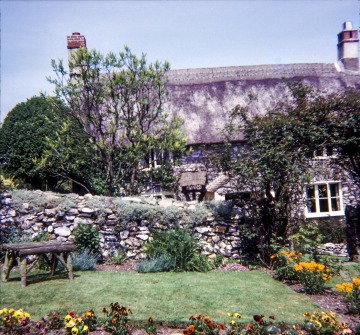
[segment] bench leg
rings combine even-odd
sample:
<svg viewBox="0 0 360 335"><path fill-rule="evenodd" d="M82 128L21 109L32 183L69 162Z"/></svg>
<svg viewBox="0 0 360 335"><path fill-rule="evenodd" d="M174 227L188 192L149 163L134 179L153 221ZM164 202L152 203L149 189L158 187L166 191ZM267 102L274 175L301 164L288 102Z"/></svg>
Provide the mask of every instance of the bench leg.
<svg viewBox="0 0 360 335"><path fill-rule="evenodd" d="M2 280L3 282L7 282L11 270L13 266L15 256L13 252L8 250L7 249L5 257L3 270L2 275Z"/></svg>
<svg viewBox="0 0 360 335"><path fill-rule="evenodd" d="M72 261L71 253L69 253L71 252L67 253L67 260L66 260L68 272L69 274L69 280L74 280L73 266Z"/></svg>
<svg viewBox="0 0 360 335"><path fill-rule="evenodd" d="M21 284L21 288L27 287L26 286L26 276L27 270L26 265L27 267L27 262L26 257L25 257L21 259L20 266Z"/></svg>

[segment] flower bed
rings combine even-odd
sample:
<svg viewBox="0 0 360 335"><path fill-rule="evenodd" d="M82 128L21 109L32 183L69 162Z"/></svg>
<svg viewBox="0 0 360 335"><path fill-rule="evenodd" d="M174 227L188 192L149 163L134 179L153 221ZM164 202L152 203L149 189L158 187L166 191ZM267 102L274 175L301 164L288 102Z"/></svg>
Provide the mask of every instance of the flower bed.
<svg viewBox="0 0 360 335"><path fill-rule="evenodd" d="M71 311L64 317L58 313L52 312L38 322L33 321L28 313L21 309L0 309L0 333L12 335L30 334L39 335L43 334L74 335L100 334L127 335L133 334L135 329L131 322L131 310L117 303L111 303L109 310L104 308L100 317L91 310L80 316ZM254 315L252 322L241 323L241 313L228 313L229 321L225 323L218 323L209 317L198 314L190 316L189 321L182 329L183 335L302 335L319 335L360 334L360 325L347 325L343 322L339 321L334 313L304 313L304 323L295 325L289 325L282 322L277 322L275 316ZM150 317L140 327L147 335L157 335L159 324Z"/></svg>

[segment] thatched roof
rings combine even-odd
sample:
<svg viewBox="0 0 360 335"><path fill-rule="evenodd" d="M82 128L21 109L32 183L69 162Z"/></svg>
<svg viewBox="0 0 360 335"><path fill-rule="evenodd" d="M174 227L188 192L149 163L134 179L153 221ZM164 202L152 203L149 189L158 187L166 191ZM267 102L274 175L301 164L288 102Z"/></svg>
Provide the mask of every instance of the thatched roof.
<svg viewBox="0 0 360 335"><path fill-rule="evenodd" d="M273 107L276 102L285 97L286 91L286 82L291 81L302 81L311 85L319 91L332 92L351 86L360 85L360 73L342 71L337 64L317 64L266 65L252 66L195 69L173 70L168 73L168 87L170 94L168 108L171 113L179 115L185 120L184 129L188 139L188 144L218 143L223 141L220 132L225 123L227 112L239 104L246 105L249 100L249 94L257 97L257 104L256 108L260 114ZM239 133L238 140L243 139Z"/></svg>

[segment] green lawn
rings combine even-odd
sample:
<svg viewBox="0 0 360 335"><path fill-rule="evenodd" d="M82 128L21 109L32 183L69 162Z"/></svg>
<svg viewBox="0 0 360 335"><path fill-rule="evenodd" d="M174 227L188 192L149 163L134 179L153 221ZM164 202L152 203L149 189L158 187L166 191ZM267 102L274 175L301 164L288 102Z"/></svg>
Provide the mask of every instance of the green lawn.
<svg viewBox="0 0 360 335"><path fill-rule="evenodd" d="M151 315L155 321L178 322L188 320L190 315L198 313L209 316L217 322L229 321L227 313L240 312L243 321L250 321L253 314L275 315L277 320L291 323L303 321L303 312L318 310L317 306L309 299L292 291L286 286L260 271L240 272L178 273L165 273L143 274L128 272L77 272L75 281L71 283L65 276L49 279L40 278L36 275L29 274L29 285L21 290L18 274L14 271L11 275L9 282L0 284L1 301L0 308L23 308L30 313L33 319L38 320L51 311L58 311L65 313L72 310L80 314L91 308L100 316L103 307L108 307L111 302L117 302L133 310L132 320L145 320Z"/></svg>

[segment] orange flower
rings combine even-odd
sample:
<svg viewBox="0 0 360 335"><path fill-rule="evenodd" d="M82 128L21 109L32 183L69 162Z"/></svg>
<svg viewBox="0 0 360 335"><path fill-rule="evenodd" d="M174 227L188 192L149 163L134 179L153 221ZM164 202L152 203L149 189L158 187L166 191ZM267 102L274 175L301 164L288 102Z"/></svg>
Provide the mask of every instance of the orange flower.
<svg viewBox="0 0 360 335"><path fill-rule="evenodd" d="M190 334L193 333L194 333L195 329L194 325L190 325L188 328L188 330Z"/></svg>
<svg viewBox="0 0 360 335"><path fill-rule="evenodd" d="M149 323L153 323L153 318L151 317L149 317L148 320Z"/></svg>
<svg viewBox="0 0 360 335"><path fill-rule="evenodd" d="M204 319L205 324L209 324L211 321L211 320L207 315Z"/></svg>
<svg viewBox="0 0 360 335"><path fill-rule="evenodd" d="M201 320L202 319L202 315L196 314L195 317L197 320Z"/></svg>
<svg viewBox="0 0 360 335"><path fill-rule="evenodd" d="M217 325L218 329L223 330L225 329L223 324L219 324Z"/></svg>

